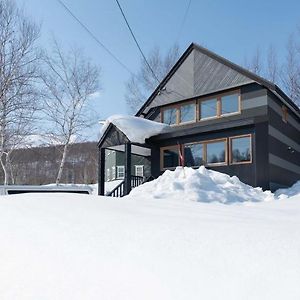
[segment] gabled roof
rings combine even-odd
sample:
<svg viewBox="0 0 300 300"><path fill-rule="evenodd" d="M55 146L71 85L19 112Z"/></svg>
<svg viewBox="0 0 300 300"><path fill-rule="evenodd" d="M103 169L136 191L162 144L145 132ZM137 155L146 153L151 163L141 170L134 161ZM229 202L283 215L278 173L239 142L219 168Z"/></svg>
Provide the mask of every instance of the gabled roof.
<svg viewBox="0 0 300 300"><path fill-rule="evenodd" d="M183 65L194 50L199 52L215 62L218 62L220 67L222 65L227 67L227 70L223 70L222 76L227 76L228 70L232 70L236 73L232 74L229 82L231 82L227 88L232 88L235 82L236 87L253 82L255 82L263 86L269 90L278 97L293 111L300 117L300 110L296 104L275 84L263 78L228 60L207 49L196 44L192 43L183 54L165 77L157 87L148 99L139 110L136 114L136 116L139 116L146 111L148 107L152 104L153 100L162 92L173 76ZM185 95L182 95L182 99L176 99L179 100L184 100L184 98L190 98ZM200 95L196 89L194 97ZM216 91L210 90L209 93L218 91L216 87ZM238 76L235 74L240 74L240 78L234 78ZM219 78L214 78L216 80ZM224 84L226 85L226 81Z"/></svg>

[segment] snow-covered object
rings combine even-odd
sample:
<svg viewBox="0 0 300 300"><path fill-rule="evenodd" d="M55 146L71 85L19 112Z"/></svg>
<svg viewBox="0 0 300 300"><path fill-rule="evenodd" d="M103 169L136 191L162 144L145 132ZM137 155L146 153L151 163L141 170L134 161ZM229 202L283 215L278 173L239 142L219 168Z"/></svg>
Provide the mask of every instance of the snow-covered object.
<svg viewBox="0 0 300 300"><path fill-rule="evenodd" d="M142 300L197 300L201 299L218 300L264 299L281 300L300 299L300 195L284 200L235 205L222 205L218 203L206 203L187 201L176 201L172 198L148 199L146 194L140 193L132 197L116 198L69 194L31 194L0 196L0 299L45 300L83 300Z"/></svg>
<svg viewBox="0 0 300 300"><path fill-rule="evenodd" d="M169 125L161 123L156 122L142 118L130 116L122 115L113 115L107 119L101 129L100 136L102 136L108 127L110 123L114 124L117 128L123 132L131 142L139 143L143 144L147 138L149 138L152 136L157 135L161 133L166 132L171 128Z"/></svg>
<svg viewBox="0 0 300 300"><path fill-rule="evenodd" d="M299 194L300 196L300 181L297 181L292 187L284 189L279 189L275 192L275 196L280 199L283 199L291 197Z"/></svg>
<svg viewBox="0 0 300 300"><path fill-rule="evenodd" d="M231 203L248 201L257 202L274 200L274 195L269 191L264 191L260 188L255 188L243 183L235 176L229 177L231 176L215 171L206 169L203 165L198 169L177 167L175 171L166 171L157 179L151 182L142 185L132 190L130 194L131 197L142 195L157 198L166 198L176 200L188 200L202 202L212 202Z"/></svg>

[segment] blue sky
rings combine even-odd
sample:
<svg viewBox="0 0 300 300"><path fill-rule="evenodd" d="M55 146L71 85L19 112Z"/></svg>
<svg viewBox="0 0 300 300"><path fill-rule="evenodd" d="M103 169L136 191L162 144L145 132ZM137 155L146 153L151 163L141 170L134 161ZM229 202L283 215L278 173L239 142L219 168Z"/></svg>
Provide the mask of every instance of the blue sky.
<svg viewBox="0 0 300 300"><path fill-rule="evenodd" d="M182 53L191 42L196 42L241 65L246 57L251 57L258 46L263 53L271 43L278 49L279 57L283 55L286 42L290 33L295 32L300 23L300 1L254 0L250 1L192 0L189 12L183 28L180 27L188 0L155 0L149 1L127 0L119 0L142 48L146 54L155 46L159 46L163 52L173 45L179 35L178 42ZM102 69L101 81L102 89L100 98L94 98L94 107L99 112L102 119L116 113L127 113L124 97L126 80L130 77L129 73L111 58L70 16L56 0L16 0L17 4L24 7L26 14L42 24L41 42L45 48L49 47L51 36L55 35L62 44L66 47L77 45ZM134 72L138 70L140 63L140 55L129 33L115 1L89 0L64 0L65 3L81 21L87 25L103 44L107 47L125 64Z"/></svg>

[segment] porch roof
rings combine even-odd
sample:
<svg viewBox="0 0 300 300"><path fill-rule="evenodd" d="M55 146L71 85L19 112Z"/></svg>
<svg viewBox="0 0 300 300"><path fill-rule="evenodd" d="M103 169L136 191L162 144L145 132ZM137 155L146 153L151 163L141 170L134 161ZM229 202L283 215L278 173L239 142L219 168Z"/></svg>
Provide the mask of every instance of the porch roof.
<svg viewBox="0 0 300 300"><path fill-rule="evenodd" d="M145 141L149 138L156 135L169 132L171 130L171 126L161 123L156 122L146 119L140 117L136 117L123 115L113 115L107 119L101 130L100 136L101 134L100 140L98 146L100 147L104 145L107 146L115 146L130 142L137 145L145 145Z"/></svg>

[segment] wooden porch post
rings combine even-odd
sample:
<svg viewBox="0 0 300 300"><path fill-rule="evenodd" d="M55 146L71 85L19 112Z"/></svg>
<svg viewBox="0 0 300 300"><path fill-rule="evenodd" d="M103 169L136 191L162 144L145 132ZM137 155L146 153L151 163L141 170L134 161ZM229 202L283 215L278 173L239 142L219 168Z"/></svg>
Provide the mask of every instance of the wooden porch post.
<svg viewBox="0 0 300 300"><path fill-rule="evenodd" d="M98 160L98 195L104 195L105 193L105 148L101 148L99 149Z"/></svg>
<svg viewBox="0 0 300 300"><path fill-rule="evenodd" d="M131 190L131 143L129 142L125 144L125 174L124 191L124 195L128 195Z"/></svg>

